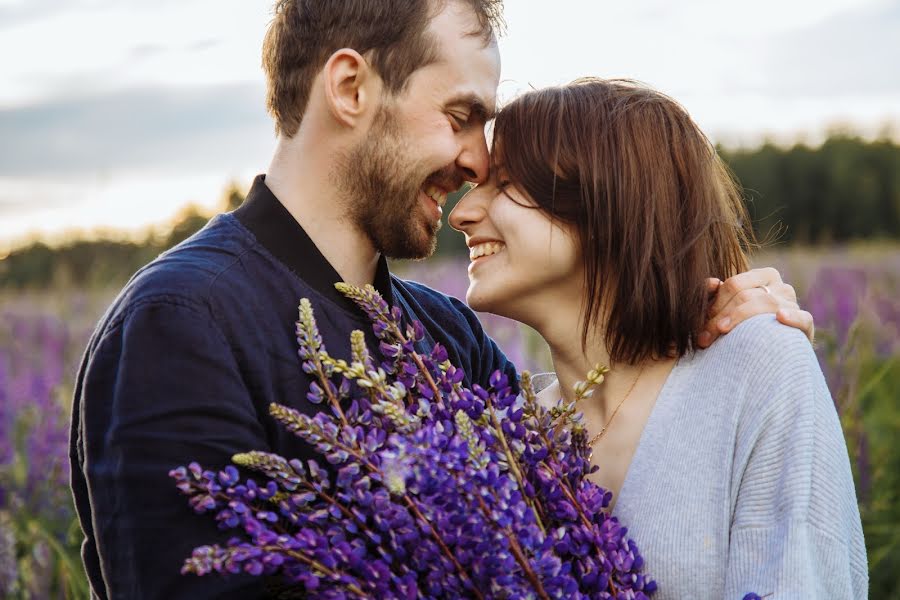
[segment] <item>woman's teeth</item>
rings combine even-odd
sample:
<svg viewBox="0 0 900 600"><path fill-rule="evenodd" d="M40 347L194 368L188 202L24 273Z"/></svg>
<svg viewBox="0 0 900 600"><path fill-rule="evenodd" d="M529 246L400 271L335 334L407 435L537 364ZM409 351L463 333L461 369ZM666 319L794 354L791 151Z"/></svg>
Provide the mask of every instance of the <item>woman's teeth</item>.
<svg viewBox="0 0 900 600"><path fill-rule="evenodd" d="M444 192L439 188L433 185L429 185L425 187L424 192L427 196L431 198L436 202L438 206L443 207L445 206L447 199L447 193Z"/></svg>
<svg viewBox="0 0 900 600"><path fill-rule="evenodd" d="M474 260L481 257L496 254L506 246L501 242L487 242L485 243L478 244L470 248L470 260Z"/></svg>

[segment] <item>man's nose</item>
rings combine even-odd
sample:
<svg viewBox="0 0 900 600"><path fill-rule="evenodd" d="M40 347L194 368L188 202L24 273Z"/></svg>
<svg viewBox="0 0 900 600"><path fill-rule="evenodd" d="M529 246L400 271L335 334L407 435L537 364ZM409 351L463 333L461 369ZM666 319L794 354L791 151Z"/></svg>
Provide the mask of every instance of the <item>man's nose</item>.
<svg viewBox="0 0 900 600"><path fill-rule="evenodd" d="M475 127L466 137L461 151L456 160L457 167L463 173L466 180L470 182L480 184L487 180L490 164L490 160L484 128Z"/></svg>

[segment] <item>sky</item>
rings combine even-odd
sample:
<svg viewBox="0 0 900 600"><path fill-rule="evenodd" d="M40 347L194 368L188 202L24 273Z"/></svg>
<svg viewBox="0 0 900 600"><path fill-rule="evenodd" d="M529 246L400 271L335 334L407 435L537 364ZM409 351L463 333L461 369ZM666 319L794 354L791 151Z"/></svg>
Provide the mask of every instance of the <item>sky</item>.
<svg viewBox="0 0 900 600"><path fill-rule="evenodd" d="M264 109L264 77L259 63L262 39L271 16L272 0L0 0L0 227L0 255L28 239L59 240L73 232L88 235L112 229L136 230L168 220L189 202L212 210L230 181L247 188L254 174L265 171L275 143L272 124ZM507 33L499 41L502 60L500 102L528 89L564 83L583 75L639 79L679 100L712 139L730 145L755 145L768 138L787 143L800 139L815 142L836 125L874 136L890 124L896 137L900 131L900 0L636 0L613 2L606 0L506 0Z"/></svg>

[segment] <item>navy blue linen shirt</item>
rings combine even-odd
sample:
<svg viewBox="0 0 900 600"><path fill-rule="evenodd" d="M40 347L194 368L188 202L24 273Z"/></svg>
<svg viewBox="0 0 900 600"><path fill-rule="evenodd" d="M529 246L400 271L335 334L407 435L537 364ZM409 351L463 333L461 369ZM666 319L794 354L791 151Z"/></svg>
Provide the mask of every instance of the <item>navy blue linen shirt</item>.
<svg viewBox="0 0 900 600"><path fill-rule="evenodd" d="M210 470L225 467L234 453L260 449L303 459L315 457L310 447L281 427L267 414L270 402L284 403L311 415L320 409L305 399L310 380L300 367L294 325L300 298L310 298L325 345L333 356L349 359L349 334L354 328L366 331L370 348L378 348L365 314L333 288L340 276L258 176L243 206L233 213L217 215L204 229L140 270L125 287L97 326L83 358L75 388L70 446L72 486L85 541L81 552L95 598L138 599L260 598L271 593L261 578L181 575L180 568L195 546L228 540L234 532L220 532L210 515L195 515L167 472L195 460ZM374 284L390 304L399 305L407 317L425 325L427 350L437 341L446 346L451 362L463 368L471 381L485 385L491 372L501 368L515 381L515 370L464 303L419 284L395 278L381 259Z"/></svg>

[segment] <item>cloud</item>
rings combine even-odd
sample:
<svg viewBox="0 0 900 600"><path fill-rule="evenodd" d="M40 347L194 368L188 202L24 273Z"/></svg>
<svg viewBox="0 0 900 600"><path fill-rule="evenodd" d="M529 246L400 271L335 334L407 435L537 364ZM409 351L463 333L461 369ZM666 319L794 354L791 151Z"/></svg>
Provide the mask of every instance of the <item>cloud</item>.
<svg viewBox="0 0 900 600"><path fill-rule="evenodd" d="M95 11L130 3L137 4L136 0L64 0L22 0L14 1L9 5L0 5L0 31L61 14L83 11ZM154 0L157 7L166 4L189 2L191 0Z"/></svg>
<svg viewBox="0 0 900 600"><path fill-rule="evenodd" d="M126 169L157 168L186 171L207 168L239 168L249 163L256 164L270 152L273 143L272 124L265 112L264 89L256 84L225 84L194 88L158 88L124 91L101 95L56 100L37 105L0 110L0 175L84 174Z"/></svg>
<svg viewBox="0 0 900 600"><path fill-rule="evenodd" d="M832 17L812 26L774 37L768 51L768 74L765 91L794 97L827 95L836 96L886 95L900 93L900 69L896 68L900 55L900 0L891 0L867 6Z"/></svg>
<svg viewBox="0 0 900 600"><path fill-rule="evenodd" d="M201 52L215 47L221 45L222 41L219 39L204 39L199 41L191 43L185 47L185 50L189 52Z"/></svg>
<svg viewBox="0 0 900 600"><path fill-rule="evenodd" d="M79 4L78 0L74 0L70 3L65 0L25 0L9 5L0 5L0 31L18 26L23 24L60 11L71 4Z"/></svg>

